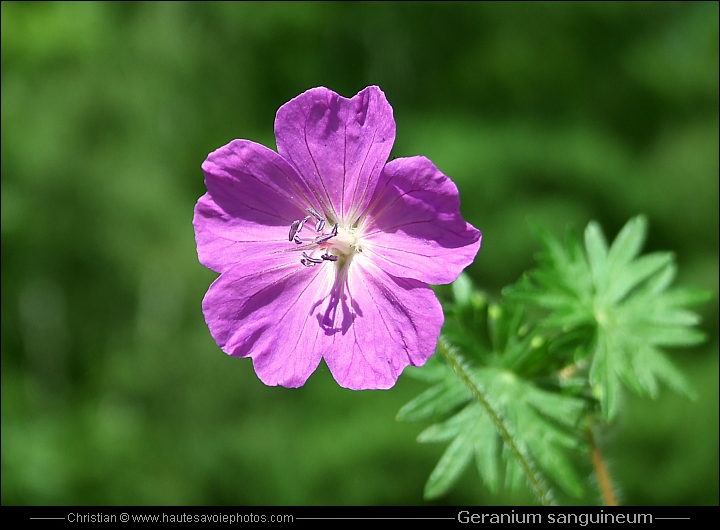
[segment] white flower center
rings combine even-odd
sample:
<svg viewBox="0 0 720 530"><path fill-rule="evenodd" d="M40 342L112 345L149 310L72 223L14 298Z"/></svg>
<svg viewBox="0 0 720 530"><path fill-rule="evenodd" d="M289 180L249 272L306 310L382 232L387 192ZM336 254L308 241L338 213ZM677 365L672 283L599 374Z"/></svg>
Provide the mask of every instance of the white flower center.
<svg viewBox="0 0 720 530"><path fill-rule="evenodd" d="M346 228L339 226L337 235L331 239L326 243L329 253L344 257L350 257L357 252L361 252L362 248L355 228Z"/></svg>
<svg viewBox="0 0 720 530"><path fill-rule="evenodd" d="M324 263L325 261L336 262L340 268L350 262L356 253L362 252L362 235L356 226L341 226L339 222L329 228L326 218L312 208L305 208L310 215L295 221L290 225L289 241L297 245L290 250L303 251L300 261L304 266L309 267Z"/></svg>

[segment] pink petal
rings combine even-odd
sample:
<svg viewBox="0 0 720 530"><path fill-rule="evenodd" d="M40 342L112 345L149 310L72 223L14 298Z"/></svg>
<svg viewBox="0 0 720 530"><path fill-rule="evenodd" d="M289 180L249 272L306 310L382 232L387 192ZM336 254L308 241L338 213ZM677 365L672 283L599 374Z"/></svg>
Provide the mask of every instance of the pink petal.
<svg viewBox="0 0 720 530"><path fill-rule="evenodd" d="M223 351L232 356L252 358L256 374L268 386L301 387L319 364L326 337L316 317L323 293L328 291L330 269L319 267L306 268L296 262L289 264L268 263L267 267L248 270L242 263L225 271L210 287L203 301L203 312L211 334Z"/></svg>
<svg viewBox="0 0 720 530"><path fill-rule="evenodd" d="M430 284L445 284L455 280L463 269L473 262L481 243L481 233L463 220L459 210L459 197L457 187L426 158L416 157L395 159L386 165L367 212L369 222L364 230L367 243L362 250L376 265L395 277L413 278Z"/></svg>
<svg viewBox="0 0 720 530"><path fill-rule="evenodd" d="M275 125L275 133L279 153L296 167L298 171L316 193L316 198L325 213L334 216L333 223L339 219L353 222L364 209L369 200L395 140L395 124L391 108L383 92L377 86L371 86L360 92L351 99L344 98L329 89L321 87L308 90L287 103L278 110Z"/></svg>
<svg viewBox="0 0 720 530"><path fill-rule="evenodd" d="M259 144L244 140L236 140L210 154L202 165L208 191L196 204L193 222L195 228L197 247L200 263L217 272L222 272L235 264L254 259L262 259L280 244L287 247L290 223L307 215L304 208L311 206L317 209L319 205L305 183L297 174L294 168L275 152Z"/></svg>
<svg viewBox="0 0 720 530"><path fill-rule="evenodd" d="M403 369L408 365L421 366L434 353L443 320L442 308L431 289L418 281L389 276L362 258L355 258L348 269L345 282L341 277L334 287L334 296L329 297L322 322L329 343L324 352L324 358L335 379L341 386L355 390L368 389L387 389L394 385Z"/></svg>

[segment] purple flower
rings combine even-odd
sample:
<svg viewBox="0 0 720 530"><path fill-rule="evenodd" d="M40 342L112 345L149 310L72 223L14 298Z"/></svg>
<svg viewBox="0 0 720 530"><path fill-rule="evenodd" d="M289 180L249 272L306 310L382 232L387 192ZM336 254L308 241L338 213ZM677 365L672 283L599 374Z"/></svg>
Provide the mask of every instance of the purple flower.
<svg viewBox="0 0 720 530"><path fill-rule="evenodd" d="M211 153L202 166L208 192L197 202L193 221L200 263L221 274L209 288L201 306L211 334L226 354L252 358L256 373L265 384L301 387L324 358L337 383L351 389L384 389L392 387L406 365L421 366L434 352L443 321L443 310L428 284L449 284L473 261L481 242L481 233L461 218L457 187L426 158L418 156L387 161L396 136L392 109L380 88L371 85L349 100L326 88L313 88L280 107L274 124L278 153L248 140L235 140Z"/></svg>

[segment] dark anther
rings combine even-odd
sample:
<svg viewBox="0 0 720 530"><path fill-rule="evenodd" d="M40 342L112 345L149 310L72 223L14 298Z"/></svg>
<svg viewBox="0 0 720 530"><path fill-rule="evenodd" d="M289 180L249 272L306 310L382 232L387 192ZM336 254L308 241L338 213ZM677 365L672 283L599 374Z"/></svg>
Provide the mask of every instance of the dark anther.
<svg viewBox="0 0 720 530"><path fill-rule="evenodd" d="M300 221L298 220L294 220L296 221L293 221L290 228L289 237L289 241L293 241L294 238L299 229L300 225Z"/></svg>
<svg viewBox="0 0 720 530"><path fill-rule="evenodd" d="M298 250L309 248L313 248L328 241L332 238L338 235L338 224L336 223L328 234L322 234L327 222L318 212L311 207L305 209L310 215L306 216L302 219L293 221L290 227L289 236L289 240L298 245L303 245L307 243L307 246L299 248ZM312 257L305 252L302 253L301 264L306 267L311 267L326 261L335 262L339 260L338 256L329 254L326 248L325 253L318 257ZM320 235L314 239L313 243L304 242L299 235L305 223L313 217L316 218L315 229Z"/></svg>
<svg viewBox="0 0 720 530"><path fill-rule="evenodd" d="M310 219L310 216L307 216L302 219L293 221L290 228L289 235L289 241L293 241L298 244L302 244L297 234L303 229L304 223Z"/></svg>
<svg viewBox="0 0 720 530"><path fill-rule="evenodd" d="M309 207L305 209L307 210L306 211L312 215L319 221L324 221L324 218L316 211L313 208Z"/></svg>
<svg viewBox="0 0 720 530"><path fill-rule="evenodd" d="M306 216L306 217L299 221L299 223L297 231L299 233L302 229L304 225L305 222L310 219L310 216Z"/></svg>
<svg viewBox="0 0 720 530"><path fill-rule="evenodd" d="M314 258L309 256L304 252L301 254L303 255L303 259L314 264L318 264L323 262L323 259L319 258Z"/></svg>
<svg viewBox="0 0 720 530"><path fill-rule="evenodd" d="M333 227L332 231L328 234L323 236L320 236L315 239L315 243L317 244L321 244L329 240L333 237L337 236L338 229L338 225L336 223Z"/></svg>

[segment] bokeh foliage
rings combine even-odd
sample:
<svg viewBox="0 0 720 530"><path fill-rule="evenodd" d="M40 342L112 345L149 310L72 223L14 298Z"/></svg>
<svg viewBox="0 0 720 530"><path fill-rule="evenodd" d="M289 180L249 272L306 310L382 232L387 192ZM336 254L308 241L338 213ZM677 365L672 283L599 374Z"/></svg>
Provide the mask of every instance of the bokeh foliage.
<svg viewBox="0 0 720 530"><path fill-rule="evenodd" d="M622 412L602 443L624 504L718 504L718 3L301 3L28 3L2 2L2 262L2 504L419 504L422 488L444 448L416 443L417 425L395 422L395 412L426 386L404 376L391 392L354 392L338 388L323 365L302 389L267 388L256 378L249 361L225 357L209 336L199 305L214 275L197 263L191 222L193 205L204 191L200 165L209 152L237 137L273 146L272 124L277 107L308 88L323 85L349 97L369 84L379 84L394 107L398 133L393 156L426 155L459 185L464 217L484 232L483 247L468 273L491 296L532 266L538 245L526 221L532 218L560 235L568 224L580 229L594 218L612 235L633 215L646 214L649 225L647 251L674 250L680 268L677 283L711 290L715 301L699 308L708 343L672 356L698 394L694 402L663 391L656 402L625 396ZM472 473L438 502L453 504L525 503L532 497L487 493Z"/></svg>

